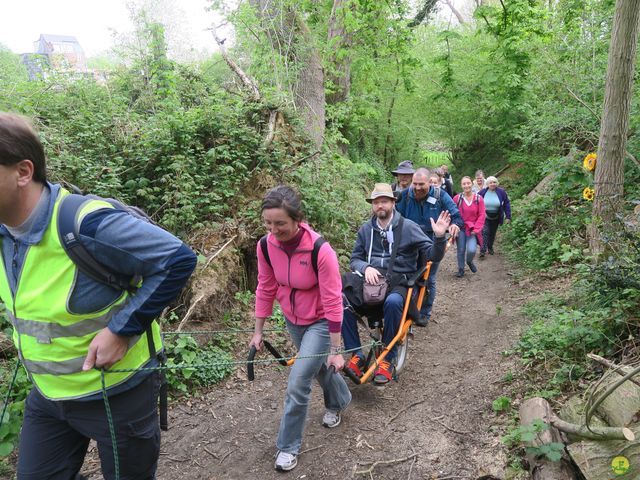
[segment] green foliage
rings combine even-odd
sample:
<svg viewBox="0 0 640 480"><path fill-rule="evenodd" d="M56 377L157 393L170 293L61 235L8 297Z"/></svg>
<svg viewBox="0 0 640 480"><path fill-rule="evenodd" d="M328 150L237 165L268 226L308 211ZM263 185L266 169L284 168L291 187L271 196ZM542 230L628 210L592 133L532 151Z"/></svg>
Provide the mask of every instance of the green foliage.
<svg viewBox="0 0 640 480"><path fill-rule="evenodd" d="M543 432L549 429L549 425L544 422L540 419L536 419L530 424L524 425L520 425L512 429L502 440L505 444L512 447L517 446L522 443L529 443L535 440L539 433ZM529 455L540 457L544 456L551 461L559 461L562 457L564 450L564 444L559 442L552 442L533 447L527 447L526 450Z"/></svg>
<svg viewBox="0 0 640 480"><path fill-rule="evenodd" d="M167 362L167 381L172 389L181 394L188 394L193 386L205 387L213 385L221 381L233 371L232 358L231 354L217 346L210 346L200 347L193 337L186 335L176 336L175 340L166 344Z"/></svg>
<svg viewBox="0 0 640 480"><path fill-rule="evenodd" d="M502 413L506 412L510 410L512 401L510 397L505 396L501 396L497 398L492 402L492 408L494 412L498 413Z"/></svg>
<svg viewBox="0 0 640 480"><path fill-rule="evenodd" d="M24 82L28 79L28 75L26 67L22 64L18 55L13 53L0 43L0 90L13 88L17 83Z"/></svg>
<svg viewBox="0 0 640 480"><path fill-rule="evenodd" d="M510 227L504 230L504 237L512 257L525 266L535 269L545 269L559 262L565 265L575 264L583 258L582 250L586 236L586 226L590 220L591 204L582 199L582 190L591 182L581 165L582 156L575 154L562 158L550 158L541 172L553 176L546 191L532 198L524 198L512 202L512 209L515 213Z"/></svg>
<svg viewBox="0 0 640 480"><path fill-rule="evenodd" d="M24 409L24 402L28 393L31 389L31 383L24 368L20 365L15 381L12 386L9 398L9 404L6 411L5 416L0 427L0 458L7 456L12 452L17 445ZM0 410L4 405L5 397L9 390L15 369L15 362L3 361L0 364L0 391L3 392L0 401Z"/></svg>
<svg viewBox="0 0 640 480"><path fill-rule="evenodd" d="M520 425L511 430L507 435L502 438L502 442L509 446L516 446L520 443L533 441L539 433L543 432L549 429L549 425L540 419L535 419L530 424L524 425Z"/></svg>

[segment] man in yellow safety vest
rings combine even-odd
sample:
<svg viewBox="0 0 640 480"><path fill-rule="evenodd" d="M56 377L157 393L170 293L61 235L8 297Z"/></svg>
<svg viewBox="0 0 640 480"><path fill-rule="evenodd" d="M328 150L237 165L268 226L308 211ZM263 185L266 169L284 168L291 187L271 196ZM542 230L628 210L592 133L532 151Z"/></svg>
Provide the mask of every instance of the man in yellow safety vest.
<svg viewBox="0 0 640 480"><path fill-rule="evenodd" d="M116 457L120 479L155 479L160 440L157 410L159 376L155 370L140 368L157 366L162 348L159 326L155 319L182 289L195 267L197 257L184 243L164 230L102 200L88 199L79 208L75 217L76 238L98 262L126 277L140 279L134 290L119 289L96 280L77 267L63 246L58 229L61 202L70 194L59 185L47 182L44 150L35 131L25 118L9 113L0 113L0 236L2 260L0 264L0 296L14 329L13 338L20 359L34 385L26 400L20 440L17 473L19 480L70 480L84 478L79 474L90 438L97 441L104 479L115 479ZM113 451L111 434L102 396L102 379L100 369L118 370L103 374L117 442L117 458Z"/></svg>

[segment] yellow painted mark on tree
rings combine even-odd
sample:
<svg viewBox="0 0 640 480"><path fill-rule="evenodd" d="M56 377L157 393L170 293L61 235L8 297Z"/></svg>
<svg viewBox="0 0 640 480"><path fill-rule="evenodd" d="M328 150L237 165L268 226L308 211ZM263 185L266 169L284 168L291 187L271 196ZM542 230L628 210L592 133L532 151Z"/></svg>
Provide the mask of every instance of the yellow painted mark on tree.
<svg viewBox="0 0 640 480"><path fill-rule="evenodd" d="M630 467L630 463L627 457L622 456L618 456L612 459L611 465L613 472L617 475L622 475L628 472Z"/></svg>

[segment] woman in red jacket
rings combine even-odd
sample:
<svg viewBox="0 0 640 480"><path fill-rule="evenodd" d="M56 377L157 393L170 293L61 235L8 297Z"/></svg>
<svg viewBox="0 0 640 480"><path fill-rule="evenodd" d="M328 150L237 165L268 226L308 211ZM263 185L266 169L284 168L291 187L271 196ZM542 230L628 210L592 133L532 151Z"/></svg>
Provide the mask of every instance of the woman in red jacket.
<svg viewBox="0 0 640 480"><path fill-rule="evenodd" d="M472 191L472 181L470 177L466 176L461 179L461 185L463 192L455 196L453 200L456 204L459 210L464 223L464 231L457 237L457 258L458 268L457 277L463 277L465 268L465 260L471 271L474 273L478 270L473 261L478 246L482 247L482 232L485 221L485 208L484 199L479 194Z"/></svg>
<svg viewBox="0 0 640 480"><path fill-rule="evenodd" d="M312 260L313 245L320 236L304 223L298 194L288 186L279 186L269 191L262 201L262 218L269 233L266 238L268 259L264 255L260 243L257 248L258 266L258 286L256 292L255 331L250 344L260 350L262 346L262 332L265 321L272 313L273 302L277 299L286 319L286 326L298 351L297 358L290 371L277 443L278 452L274 467L278 470L288 471L296 467L309 401L312 382L315 377L323 390L326 410L322 422L325 427L332 428L338 426L341 420L341 412L351 402L351 394L342 376L336 373L344 367L344 361L340 351L342 317L343 313L340 270L336 254L326 241L319 247L317 258L317 275Z"/></svg>

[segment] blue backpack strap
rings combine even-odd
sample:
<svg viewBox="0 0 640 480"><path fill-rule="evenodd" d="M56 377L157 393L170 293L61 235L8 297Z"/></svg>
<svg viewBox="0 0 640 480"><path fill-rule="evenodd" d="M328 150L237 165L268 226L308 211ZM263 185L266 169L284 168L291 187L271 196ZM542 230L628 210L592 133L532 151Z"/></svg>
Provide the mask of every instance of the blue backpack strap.
<svg viewBox="0 0 640 480"><path fill-rule="evenodd" d="M59 206L58 221L58 231L61 244L66 253L79 270L94 280L118 290L126 290L132 292L136 290L140 280L137 276L129 277L114 271L105 265L97 261L80 241L78 229L78 215L83 205L94 199L76 194L69 194L62 199Z"/></svg>

